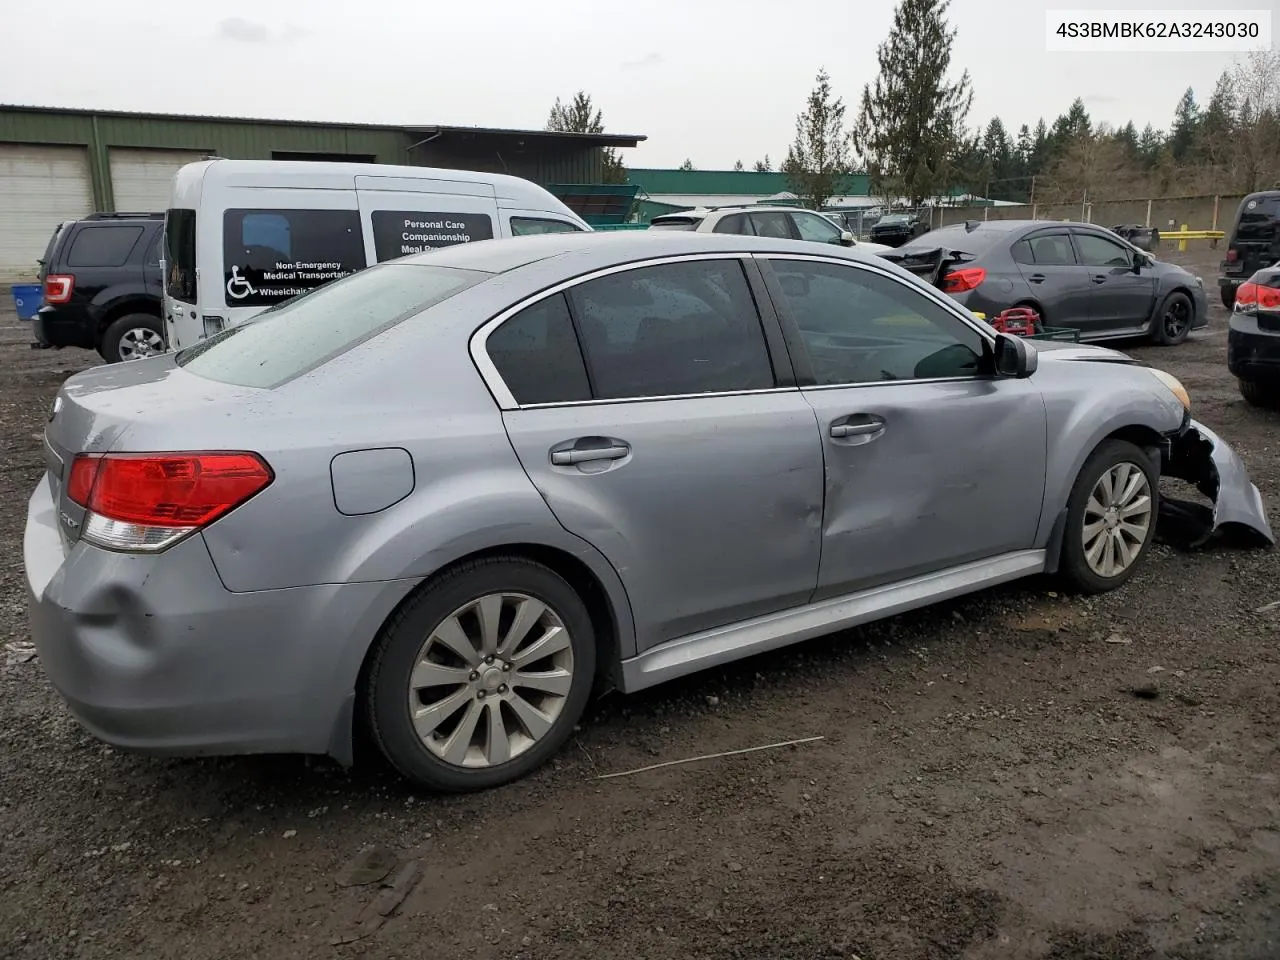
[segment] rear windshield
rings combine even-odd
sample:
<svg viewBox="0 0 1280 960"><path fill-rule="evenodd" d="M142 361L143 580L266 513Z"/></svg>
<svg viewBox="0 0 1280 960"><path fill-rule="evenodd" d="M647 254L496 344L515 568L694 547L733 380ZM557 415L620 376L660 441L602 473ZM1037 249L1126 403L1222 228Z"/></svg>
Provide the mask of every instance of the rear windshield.
<svg viewBox="0 0 1280 960"><path fill-rule="evenodd" d="M901 251L928 249L936 247L943 247L950 251L958 251L977 256L992 248L1001 241L1009 241L1010 233L1006 230L984 228L980 225L970 232L963 224L952 224L934 229L900 248Z"/></svg>
<svg viewBox="0 0 1280 960"><path fill-rule="evenodd" d="M682 219L678 220L652 221L650 225L650 229L659 230L672 230L695 231L701 219Z"/></svg>
<svg viewBox="0 0 1280 960"><path fill-rule="evenodd" d="M273 388L318 367L424 309L490 277L488 273L431 265L391 263L369 268L275 306L246 323L235 326L176 355L176 362L188 371L213 380L249 387Z"/></svg>
<svg viewBox="0 0 1280 960"><path fill-rule="evenodd" d="M1236 231L1238 240L1255 240L1271 242L1280 230L1280 194L1269 194L1260 196L1246 198L1241 206L1238 226Z"/></svg>
<svg viewBox="0 0 1280 960"><path fill-rule="evenodd" d="M165 288L168 295L174 299L186 303L193 304L197 302L196 257L196 212L192 209L174 208L167 210L164 229L165 245L166 277Z"/></svg>

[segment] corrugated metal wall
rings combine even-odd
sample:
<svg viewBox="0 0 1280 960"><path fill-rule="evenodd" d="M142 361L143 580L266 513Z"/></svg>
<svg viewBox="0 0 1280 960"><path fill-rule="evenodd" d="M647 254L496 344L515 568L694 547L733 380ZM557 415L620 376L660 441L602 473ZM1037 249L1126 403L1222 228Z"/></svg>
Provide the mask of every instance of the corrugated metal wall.
<svg viewBox="0 0 1280 960"><path fill-rule="evenodd" d="M446 135L439 144L426 144L409 150L418 138L398 129L333 125L309 125L203 118L128 116L83 112L43 111L0 107L0 142L83 145L89 148L95 205L102 210L114 210L107 150L112 147L163 148L204 151L232 159L270 159L273 151L362 154L375 156L378 163L425 165L508 173L542 183L598 183L602 173L602 150L550 142L527 146L510 155L481 138L462 140Z"/></svg>

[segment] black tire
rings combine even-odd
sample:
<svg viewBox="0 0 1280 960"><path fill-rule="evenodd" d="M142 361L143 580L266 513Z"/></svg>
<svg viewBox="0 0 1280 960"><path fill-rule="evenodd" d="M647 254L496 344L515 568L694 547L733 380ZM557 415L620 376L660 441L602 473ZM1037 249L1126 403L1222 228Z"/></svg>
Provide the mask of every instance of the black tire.
<svg viewBox="0 0 1280 960"><path fill-rule="evenodd" d="M138 358L163 352L163 330L160 318L149 314L135 313L120 317L109 326L103 335L99 350L100 354L109 364ZM136 355L122 356L122 344L126 352L131 352L130 344L145 340L157 340L148 353ZM155 335L150 338L147 334Z"/></svg>
<svg viewBox="0 0 1280 960"><path fill-rule="evenodd" d="M1242 378L1238 380L1241 396L1251 405L1268 409L1280 408L1280 383L1264 381L1247 380Z"/></svg>
<svg viewBox="0 0 1280 960"><path fill-rule="evenodd" d="M587 704L595 677L596 641L588 609L572 586L549 567L517 557L498 557L463 563L428 583L387 624L376 641L362 691L369 732L381 752L402 775L418 785L441 792L464 792L491 788L517 780L543 764L564 745ZM569 636L573 660L569 691L548 731L509 761L466 769L433 754L414 728L409 709L410 678L425 642L441 623L472 601L496 593L520 593L546 604L558 616ZM500 717L510 720L512 711L494 703L492 692L480 715L487 724L490 710L497 709ZM472 708L467 702L454 709L461 712Z"/></svg>
<svg viewBox="0 0 1280 960"><path fill-rule="evenodd" d="M1077 478L1070 494L1059 569L1060 574L1073 586L1082 592L1092 594L1113 590L1127 581L1141 564L1154 536L1159 503L1158 488L1158 473L1145 452L1134 444L1116 439L1109 439L1100 444L1087 459ZM1123 463L1127 463L1140 469L1145 476L1150 492L1150 516L1145 538L1138 549L1138 555L1116 576L1102 576L1091 567L1085 555L1084 532L1086 505L1104 473Z"/></svg>
<svg viewBox="0 0 1280 960"><path fill-rule="evenodd" d="M1189 335L1194 318L1194 307L1190 298L1186 294L1175 291L1167 296L1157 312L1153 334L1154 341L1165 346L1173 346L1183 343Z"/></svg>
<svg viewBox="0 0 1280 960"><path fill-rule="evenodd" d="M1229 311L1234 309L1236 297L1236 288L1228 286L1220 287L1220 295L1223 306Z"/></svg>

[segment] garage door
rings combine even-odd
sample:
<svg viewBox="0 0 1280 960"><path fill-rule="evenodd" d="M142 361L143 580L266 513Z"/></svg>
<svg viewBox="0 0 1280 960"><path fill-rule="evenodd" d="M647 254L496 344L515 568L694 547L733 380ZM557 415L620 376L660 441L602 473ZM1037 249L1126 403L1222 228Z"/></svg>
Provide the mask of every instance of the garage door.
<svg viewBox="0 0 1280 960"><path fill-rule="evenodd" d="M168 208L173 175L185 164L202 160L207 154L201 151L111 148L109 154L115 210L121 212L161 212Z"/></svg>
<svg viewBox="0 0 1280 960"><path fill-rule="evenodd" d="M87 150L81 147L0 144L0 283L34 279L38 272L38 263L58 223L92 213L93 205Z"/></svg>

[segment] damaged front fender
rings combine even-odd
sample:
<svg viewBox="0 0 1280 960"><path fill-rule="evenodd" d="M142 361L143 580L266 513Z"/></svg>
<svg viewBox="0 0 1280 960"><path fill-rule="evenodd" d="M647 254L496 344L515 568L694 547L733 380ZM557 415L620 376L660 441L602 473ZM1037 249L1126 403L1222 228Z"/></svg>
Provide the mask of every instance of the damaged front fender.
<svg viewBox="0 0 1280 960"><path fill-rule="evenodd" d="M1162 541L1184 549L1193 549L1207 543L1217 532L1240 533L1258 542L1273 546L1275 541L1258 488L1250 481L1243 462L1225 441L1197 421L1191 420L1185 430L1166 445L1162 457L1162 475L1187 481L1212 502L1212 507L1190 501L1162 496L1159 505L1157 533Z"/></svg>

